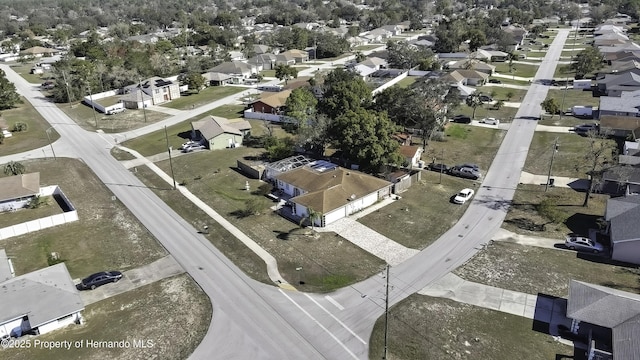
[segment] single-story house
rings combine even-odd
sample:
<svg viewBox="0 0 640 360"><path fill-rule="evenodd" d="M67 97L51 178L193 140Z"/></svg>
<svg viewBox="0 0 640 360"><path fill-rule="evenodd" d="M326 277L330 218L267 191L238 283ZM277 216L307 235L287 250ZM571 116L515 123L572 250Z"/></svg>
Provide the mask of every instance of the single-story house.
<svg viewBox="0 0 640 360"><path fill-rule="evenodd" d="M378 70L386 68L388 64L387 60L377 57L370 57L366 59L359 63L359 65L363 65L373 69Z"/></svg>
<svg viewBox="0 0 640 360"><path fill-rule="evenodd" d="M600 94L604 94L608 96L619 96L626 91L640 90L640 74L636 74L632 72L628 72L620 75L612 74L607 74L604 78L597 81L597 87Z"/></svg>
<svg viewBox="0 0 640 360"><path fill-rule="evenodd" d="M232 83L232 76L227 74L216 72L207 72L202 75L205 79L207 82L209 86L223 86L227 84Z"/></svg>
<svg viewBox="0 0 640 360"><path fill-rule="evenodd" d="M231 121L225 118L214 116L208 116L202 119L191 123L192 129L192 134L191 138L195 140L200 140L209 149L214 150L228 148L233 148L241 146L244 138L250 134L251 126L249 122L245 120Z"/></svg>
<svg viewBox="0 0 640 360"><path fill-rule="evenodd" d="M473 70L487 74L492 75L495 71L495 66L478 60L468 59L470 60L459 60L448 64L449 69L456 70L456 69L469 70Z"/></svg>
<svg viewBox="0 0 640 360"><path fill-rule="evenodd" d="M640 295L602 286L579 281L571 280L569 287L566 316L578 322L574 327L579 331L582 327L579 322L586 322L588 344L586 353L591 355L587 359L640 360L640 309Z"/></svg>
<svg viewBox="0 0 640 360"><path fill-rule="evenodd" d="M420 146L402 145L399 148L400 152L404 158L408 165L406 166L409 168L415 168L419 167L419 163L424 149Z"/></svg>
<svg viewBox="0 0 640 360"><path fill-rule="evenodd" d="M246 79L250 77L253 73L257 73L259 71L257 67L242 61L236 60L232 61L224 62L216 66L208 71L213 72L223 73L231 76L233 83L242 83Z"/></svg>
<svg viewBox="0 0 640 360"><path fill-rule="evenodd" d="M295 63L301 63L309 61L309 54L307 51L295 49L291 49L277 55L282 55L289 56L294 59Z"/></svg>
<svg viewBox="0 0 640 360"><path fill-rule="evenodd" d="M277 61L277 55L269 53L264 54L259 54L253 57L247 61L247 63L260 69L265 70L269 70L274 69Z"/></svg>
<svg viewBox="0 0 640 360"><path fill-rule="evenodd" d="M0 333L0 338L7 335L19 337L27 333L34 334L44 334L71 324L81 322L81 312L84 308L84 304L74 284L64 263L60 263L10 279L0 283Z"/></svg>
<svg viewBox="0 0 640 360"><path fill-rule="evenodd" d="M500 51L494 50L477 49L475 52L470 55L470 58L475 59L479 59L487 61L491 61L502 62L506 61L509 55L508 53Z"/></svg>
<svg viewBox="0 0 640 360"><path fill-rule="evenodd" d="M125 88L125 94L120 96L119 97L119 101L123 103L125 108L130 109L140 109L153 105L153 97L147 94L139 88L135 87L131 87L129 88Z"/></svg>
<svg viewBox="0 0 640 360"><path fill-rule="evenodd" d="M640 117L623 116L605 115L600 115L600 131L611 135L612 136L625 138L631 134L638 133L638 129L640 129Z"/></svg>
<svg viewBox="0 0 640 360"><path fill-rule="evenodd" d="M628 155L620 155L620 164L606 170L602 176L602 182L600 186L600 192L615 196L640 195L640 153L636 150L632 152L628 152Z"/></svg>
<svg viewBox="0 0 640 360"><path fill-rule="evenodd" d="M314 225L323 227L335 221L362 210L389 196L392 189L392 183L360 172L339 167L334 164L322 162L322 164L304 165L276 176L276 187L281 191L291 197L288 202L292 205L292 214L301 218L306 217L310 209L321 214L318 219L314 219Z"/></svg>
<svg viewBox="0 0 640 360"><path fill-rule="evenodd" d="M269 47L269 46L261 44L254 44L252 47L253 53L257 55L264 54L268 53L270 48Z"/></svg>
<svg viewBox="0 0 640 360"><path fill-rule="evenodd" d="M610 237L611 245L611 257L613 260L636 264L640 264L640 224L637 219L640 219L640 195L630 195L628 196L610 198L607 202L605 213L605 219L608 224L607 229Z"/></svg>
<svg viewBox="0 0 640 360"><path fill-rule="evenodd" d="M291 53L280 53L275 56L275 65L293 65L297 62Z"/></svg>
<svg viewBox="0 0 640 360"><path fill-rule="evenodd" d="M284 109L285 104L287 99L291 93L292 90L284 90L284 91L269 93L263 93L264 96L250 104L254 112L268 113L273 114L280 114Z"/></svg>
<svg viewBox="0 0 640 360"><path fill-rule="evenodd" d="M21 50L19 54L22 56L32 56L36 57L51 56L51 55L56 54L60 52L60 50L51 48L48 48L40 46L36 46Z"/></svg>
<svg viewBox="0 0 640 360"><path fill-rule="evenodd" d="M27 205L32 199L40 194L40 176L39 172L36 172L0 178L0 212L13 210L21 208Z"/></svg>
<svg viewBox="0 0 640 360"><path fill-rule="evenodd" d="M460 84L468 86L482 86L488 81L489 75L485 73L474 70L458 69L444 76L444 80L452 84Z"/></svg>
<svg viewBox="0 0 640 360"><path fill-rule="evenodd" d="M640 90L631 91L623 92L619 97L613 96L601 96L599 99L599 116L607 115L623 117L636 117L640 116Z"/></svg>

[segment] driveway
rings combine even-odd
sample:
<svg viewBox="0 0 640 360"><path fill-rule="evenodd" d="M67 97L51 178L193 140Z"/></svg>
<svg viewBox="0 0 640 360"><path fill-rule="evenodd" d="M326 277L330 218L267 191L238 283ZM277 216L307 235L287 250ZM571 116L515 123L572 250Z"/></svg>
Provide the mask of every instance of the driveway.
<svg viewBox="0 0 640 360"><path fill-rule="evenodd" d="M115 283L105 285L93 290L80 291L81 298L86 306L113 296L118 295L137 288L170 277L184 273L185 271L175 260L170 254L150 264L131 270L125 271L121 280ZM73 281L77 283L81 281L79 279Z"/></svg>

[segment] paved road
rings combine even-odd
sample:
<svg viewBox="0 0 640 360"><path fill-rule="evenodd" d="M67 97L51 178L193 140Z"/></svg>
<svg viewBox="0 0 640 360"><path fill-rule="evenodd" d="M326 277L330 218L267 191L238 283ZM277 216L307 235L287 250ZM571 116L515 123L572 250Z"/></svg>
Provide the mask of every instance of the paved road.
<svg viewBox="0 0 640 360"><path fill-rule="evenodd" d="M384 310L384 277L376 276L328 295L287 292L275 287L257 283L244 275L241 271L114 159L109 154L113 138L85 132L39 93L36 87L27 83L5 65L7 76L46 119L56 125L63 138L55 144L63 149L78 149L81 158L167 249L187 272L195 279L209 296L213 304L214 318L205 339L192 355L193 359L225 358L250 359L368 359L368 342L374 323ZM532 84L473 202L457 224L432 245L407 261L393 268L390 277L390 303L394 304L428 285L471 258L499 229L518 182L537 122L529 118L539 116L548 87ZM568 31L559 31L535 78L551 78ZM134 134L139 135L153 130L144 129ZM162 122L154 126L161 128L166 124Z"/></svg>

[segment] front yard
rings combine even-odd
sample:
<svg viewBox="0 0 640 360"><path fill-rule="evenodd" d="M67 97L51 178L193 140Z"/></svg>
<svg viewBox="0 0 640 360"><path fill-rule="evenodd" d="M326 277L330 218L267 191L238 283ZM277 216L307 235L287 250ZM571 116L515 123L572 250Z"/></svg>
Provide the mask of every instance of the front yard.
<svg viewBox="0 0 640 360"><path fill-rule="evenodd" d="M599 98L593 96L593 91L588 91L577 89L550 89L547 95L547 99L554 98L558 103L562 107L561 110L567 110L567 109L577 105L580 106L590 106L599 107Z"/></svg>
<svg viewBox="0 0 640 360"><path fill-rule="evenodd" d="M495 63L496 67L495 72L505 75L511 75L519 77L523 77L527 78L534 77L538 70L538 66L534 65L525 64L513 62L512 67L512 72L510 70L508 62L502 62L500 63Z"/></svg>
<svg viewBox="0 0 640 360"><path fill-rule="evenodd" d="M5 138L3 143L0 146L0 154L4 155L15 154L45 146L49 144L47 136L47 130L51 142L55 142L60 136L55 130L33 107L30 103L21 97L23 103L17 104L15 108L2 110L1 117L6 124L9 131L12 131L16 123L25 123L28 130L19 132L12 132L12 136Z"/></svg>

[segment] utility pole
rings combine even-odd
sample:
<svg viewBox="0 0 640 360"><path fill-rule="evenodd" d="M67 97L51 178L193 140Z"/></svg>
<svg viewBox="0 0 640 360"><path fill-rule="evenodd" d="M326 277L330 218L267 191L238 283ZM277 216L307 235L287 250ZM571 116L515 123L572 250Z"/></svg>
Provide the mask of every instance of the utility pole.
<svg viewBox="0 0 640 360"><path fill-rule="evenodd" d="M389 273L390 267L387 263L386 270L386 285L385 308L385 316L384 339L384 352L383 359L387 359L388 347L388 319L389 297Z"/></svg>
<svg viewBox="0 0 640 360"><path fill-rule="evenodd" d="M176 187L176 182L172 164L171 147L169 146L169 142L167 128L166 126L164 127L165 133L166 142L169 158L170 166L173 183L173 188L175 191Z"/></svg>
<svg viewBox="0 0 640 360"><path fill-rule="evenodd" d="M554 158L558 148L558 137L556 137L554 142L550 164L549 166L547 180L545 184L545 193L548 189L551 178L552 165L553 165Z"/></svg>
<svg viewBox="0 0 640 360"><path fill-rule="evenodd" d="M53 129L53 127L49 127L45 132L46 133L49 144L50 147L54 158L54 160L58 160L57 159L54 149L52 145L51 140L49 133L49 130Z"/></svg>
<svg viewBox="0 0 640 360"><path fill-rule="evenodd" d="M143 112L144 116L144 121L146 124L147 120L146 111L146 106L144 98L144 93L142 89L141 80L140 78L139 81L139 90L141 95Z"/></svg>
<svg viewBox="0 0 640 360"><path fill-rule="evenodd" d="M70 93L69 89L69 85L67 80L66 78L65 71L62 71L63 80L65 83L66 91L70 108L72 108L71 101Z"/></svg>

